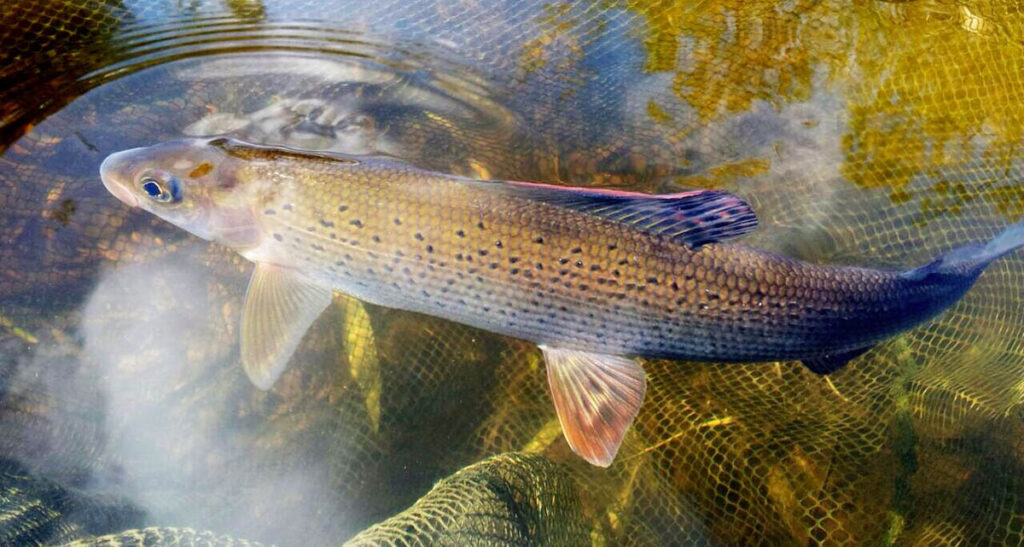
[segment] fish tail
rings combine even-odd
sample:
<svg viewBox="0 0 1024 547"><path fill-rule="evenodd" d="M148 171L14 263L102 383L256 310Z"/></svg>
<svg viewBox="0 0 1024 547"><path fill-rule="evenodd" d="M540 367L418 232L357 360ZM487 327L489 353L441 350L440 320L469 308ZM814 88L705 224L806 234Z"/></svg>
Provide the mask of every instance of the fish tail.
<svg viewBox="0 0 1024 547"><path fill-rule="evenodd" d="M965 269L979 273L991 262L1019 248L1024 247L1024 220L1010 226L986 244L971 244L954 249L944 254L929 264L904 272L903 277L913 280L918 280L933 274L937 274L961 272Z"/></svg>
<svg viewBox="0 0 1024 547"><path fill-rule="evenodd" d="M1024 246L1024 220L1009 227L1003 232L988 243L982 251L983 258L988 262L992 261L1021 247Z"/></svg>

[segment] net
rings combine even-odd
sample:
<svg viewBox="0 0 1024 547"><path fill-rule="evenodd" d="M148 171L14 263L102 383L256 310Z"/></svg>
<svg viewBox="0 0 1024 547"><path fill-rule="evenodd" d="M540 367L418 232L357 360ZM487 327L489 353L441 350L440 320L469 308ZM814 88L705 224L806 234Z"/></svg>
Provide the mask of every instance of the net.
<svg viewBox="0 0 1024 547"><path fill-rule="evenodd" d="M918 266L957 244L986 240L1024 213L1021 149L1024 139L1024 14L1013 3L985 2L498 2L375 2L191 3L140 2L15 2L0 15L0 104L6 149L0 167L0 456L19 470L0 475L0 540L42 544L150 526L188 528L276 543L330 543L408 538L477 538L482 528L508 538L548 526L546 538L580 538L593 544L766 543L1022 544L1024 535L1024 257L1019 253L993 264L966 297L939 319L880 345L826 379L790 362L738 365L646 360L648 396L611 469L593 468L574 456L560 437L538 349L528 344L435 319L339 300L315 325L274 391L252 390L237 363L237 324L249 266L240 258L118 204L100 186L96 170L105 153L179 136L222 130L269 142L397 155L427 167L480 177L517 178L662 191L683 186L728 188L752 202L762 224L744 243L817 262L896 267ZM255 71L221 63L244 38L258 51L289 46L300 55L277 63L267 54ZM73 511L60 502L69 490L126 502L100 511ZM486 507L492 521L466 518L464 507ZM324 52L345 62L305 65ZM195 38L213 24L223 41ZM90 93L42 121L87 88Z"/></svg>

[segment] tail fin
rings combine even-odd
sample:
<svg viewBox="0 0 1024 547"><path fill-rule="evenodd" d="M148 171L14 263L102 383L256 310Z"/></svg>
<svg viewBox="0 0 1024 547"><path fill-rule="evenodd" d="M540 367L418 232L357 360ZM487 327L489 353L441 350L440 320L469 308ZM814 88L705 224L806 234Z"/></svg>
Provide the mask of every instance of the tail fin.
<svg viewBox="0 0 1024 547"><path fill-rule="evenodd" d="M954 272L965 267L981 269L991 262L1019 248L1024 247L1024 220L1009 227L985 245L975 244L968 245L951 250L929 264L905 272L901 275L907 279L918 280L934 273Z"/></svg>
<svg viewBox="0 0 1024 547"><path fill-rule="evenodd" d="M987 244L982 251L986 261L991 261L1017 249L1024 246L1024 220L1011 226Z"/></svg>

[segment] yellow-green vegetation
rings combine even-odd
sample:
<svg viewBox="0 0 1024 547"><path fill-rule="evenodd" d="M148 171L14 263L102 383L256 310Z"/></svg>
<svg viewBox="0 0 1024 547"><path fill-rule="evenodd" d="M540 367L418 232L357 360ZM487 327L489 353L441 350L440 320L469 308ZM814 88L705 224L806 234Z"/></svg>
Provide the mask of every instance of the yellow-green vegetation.
<svg viewBox="0 0 1024 547"><path fill-rule="evenodd" d="M1024 213L1021 148L1024 137L1024 13L1009 1L638 1L413 2L319 12L313 0L174 7L145 2L16 2L0 15L0 82L30 82L0 90L4 151L0 161L0 460L18 462L17 473L0 474L0 516L22 537L46 544L132 529L123 538L225 538L219 534L287 544L308 533L338 544L376 522L421 525L425 507L462 517L507 477L547 493L571 490L578 498L532 496L519 514L560 517L595 545L732 544L1020 544L1024 539L1024 426L1024 257L1018 254L991 267L965 299L935 322L880 345L826 380L787 362L748 365L647 361L648 397L612 468L599 470L576 459L560 437L539 352L530 345L420 315L390 311L342 299L316 324L278 385L267 393L251 388L239 368L235 343L247 262L121 207L103 191L94 169L105 153L180 136L184 128L215 114L243 121L276 106L289 117L262 119L260 136L284 140L309 117L294 106L313 96L350 118L316 133L317 142L336 143L358 128L413 161L460 174L661 190L679 186L723 186L753 203L762 225L748 243L814 261L879 266L916 266L961 243L985 240ZM163 65L110 83L44 121L41 117L85 90L66 83L134 53L151 36L143 24L165 17L161 37L208 18L240 25L238 32L288 33L279 21L314 17L347 32L339 42L404 73L382 85L327 85L308 76L195 77L196 65ZM439 68L398 58L408 42L383 54L363 44L394 30L395 19L418 45L436 39L458 45L467 72L430 80ZM462 102L490 112L499 104L502 123L483 122L404 89L419 77L449 91L471 82ZM130 495L122 504L76 512L52 484ZM427 539L481 522L451 519L419 528ZM540 485L511 469L557 478ZM145 507L148 520L112 518ZM420 102L405 111L380 97ZM143 527L187 525L210 533ZM352 97L367 101L349 113Z"/></svg>

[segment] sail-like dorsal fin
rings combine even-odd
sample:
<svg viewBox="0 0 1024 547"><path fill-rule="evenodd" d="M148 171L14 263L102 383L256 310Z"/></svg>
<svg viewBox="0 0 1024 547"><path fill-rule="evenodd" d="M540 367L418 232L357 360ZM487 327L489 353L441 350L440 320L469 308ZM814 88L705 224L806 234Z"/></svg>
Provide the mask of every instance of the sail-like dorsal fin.
<svg viewBox="0 0 1024 547"><path fill-rule="evenodd" d="M656 195L616 190L561 186L522 182L503 183L509 191L540 201L584 212L631 225L641 230L666 236L692 248L741 236L754 230L757 225L757 218L750 206L741 198L721 190L695 190L677 193Z"/></svg>

